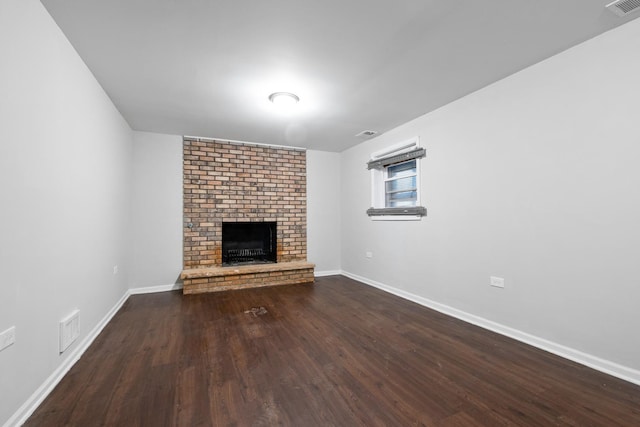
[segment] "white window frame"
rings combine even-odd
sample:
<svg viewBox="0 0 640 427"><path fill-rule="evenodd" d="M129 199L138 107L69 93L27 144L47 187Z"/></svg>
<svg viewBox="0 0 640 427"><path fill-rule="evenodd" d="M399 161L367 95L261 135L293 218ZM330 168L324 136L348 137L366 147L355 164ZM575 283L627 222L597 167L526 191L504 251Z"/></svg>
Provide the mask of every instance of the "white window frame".
<svg viewBox="0 0 640 427"><path fill-rule="evenodd" d="M381 168L374 168L370 170L371 178L371 206L376 209L386 209L386 187L385 183L388 181L387 170L388 166ZM417 136L410 139L379 151L372 153L369 159L372 161L412 151L420 147L419 142L419 137ZM423 215L407 215L392 214L388 215L370 215L372 221L417 221L421 220ZM416 208L421 206L421 158L416 158Z"/></svg>
<svg viewBox="0 0 640 427"><path fill-rule="evenodd" d="M415 190L416 192L416 198L415 202L412 207L420 206L420 201L418 187L419 187L418 176L418 159L410 159L397 163L386 166L383 170L383 179L382 188L384 196L384 207L386 207L388 194L387 187L388 182L411 177L415 176L416 184ZM389 178L389 167L398 165L403 164L409 162L414 162L416 166L415 168L416 170L415 174L411 174L399 177ZM412 191L414 190L402 190L403 192Z"/></svg>

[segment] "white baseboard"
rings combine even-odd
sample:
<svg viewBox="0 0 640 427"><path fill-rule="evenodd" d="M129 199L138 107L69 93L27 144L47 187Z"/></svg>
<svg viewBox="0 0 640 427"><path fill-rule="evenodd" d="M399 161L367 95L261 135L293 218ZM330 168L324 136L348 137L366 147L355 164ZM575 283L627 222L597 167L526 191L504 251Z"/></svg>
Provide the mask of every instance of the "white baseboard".
<svg viewBox="0 0 640 427"><path fill-rule="evenodd" d="M60 365L13 415L5 423L3 427L9 427L20 426L27 420L85 352L95 339L127 300L130 295L170 291L182 289L182 283L163 285L129 289L122 297L109 311L103 318L87 335Z"/></svg>
<svg viewBox="0 0 640 427"><path fill-rule="evenodd" d="M147 287L133 288L129 289L129 295L146 294L151 293L164 292L178 290L182 289L183 287L182 283L174 283L176 284L162 285Z"/></svg>
<svg viewBox="0 0 640 427"><path fill-rule="evenodd" d="M336 275L341 275L343 271L339 270L329 270L327 271L315 271L314 274L315 277L320 277Z"/></svg>
<svg viewBox="0 0 640 427"><path fill-rule="evenodd" d="M126 301L130 294L128 290L121 298L109 311L97 325L93 328L58 367L30 397L5 423L4 427L22 426L28 419L79 359Z"/></svg>
<svg viewBox="0 0 640 427"><path fill-rule="evenodd" d="M629 382L640 385L640 371L567 347L527 333L454 308L422 297L346 271L342 271L341 274L357 281L377 288L416 303L475 325L509 337L562 357Z"/></svg>

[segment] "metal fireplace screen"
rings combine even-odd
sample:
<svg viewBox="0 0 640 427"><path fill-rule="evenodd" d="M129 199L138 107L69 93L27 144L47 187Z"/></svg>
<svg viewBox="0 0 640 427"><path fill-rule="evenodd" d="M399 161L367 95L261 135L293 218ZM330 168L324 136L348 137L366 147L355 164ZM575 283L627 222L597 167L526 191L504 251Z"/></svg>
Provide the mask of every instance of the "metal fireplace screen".
<svg viewBox="0 0 640 427"><path fill-rule="evenodd" d="M273 263L277 262L277 243L276 222L226 222L222 224L222 265L254 264L265 263Z"/></svg>

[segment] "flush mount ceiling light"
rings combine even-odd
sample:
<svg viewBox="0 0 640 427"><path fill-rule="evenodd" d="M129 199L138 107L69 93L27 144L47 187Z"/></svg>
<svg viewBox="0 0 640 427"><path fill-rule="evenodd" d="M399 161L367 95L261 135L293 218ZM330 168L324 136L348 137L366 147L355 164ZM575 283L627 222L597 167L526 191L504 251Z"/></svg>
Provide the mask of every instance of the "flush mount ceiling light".
<svg viewBox="0 0 640 427"><path fill-rule="evenodd" d="M299 102L299 97L293 93L285 92L276 92L269 95L269 100L275 105L281 107L291 107Z"/></svg>

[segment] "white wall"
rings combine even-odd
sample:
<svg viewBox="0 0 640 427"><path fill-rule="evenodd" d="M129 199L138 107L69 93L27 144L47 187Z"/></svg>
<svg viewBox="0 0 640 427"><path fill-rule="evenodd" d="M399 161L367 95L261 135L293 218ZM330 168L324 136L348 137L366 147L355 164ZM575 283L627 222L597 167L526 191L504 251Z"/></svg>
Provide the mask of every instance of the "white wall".
<svg viewBox="0 0 640 427"><path fill-rule="evenodd" d="M183 210L182 183L183 179L182 158L182 136L140 132L134 132L133 157L134 166L133 179L132 271L130 284L131 288L137 288L173 285L179 282L179 278L182 268L182 218Z"/></svg>
<svg viewBox="0 0 640 427"><path fill-rule="evenodd" d="M640 342L637 338L637 327L640 323L640 191L640 133L637 128L640 105L640 20L636 20L342 153L342 268L347 272L565 346L638 371L640 367ZM370 206L369 175L365 167L370 153L419 134L428 154L423 161L422 196L429 215L419 222L372 222L364 212ZM488 287L490 274L506 278L506 289ZM365 259L365 250L374 252L374 259Z"/></svg>
<svg viewBox="0 0 640 427"><path fill-rule="evenodd" d="M40 3L35 0L3 0L0 4L0 227L0 269L2 276L0 287L0 331L16 326L16 343L0 353L0 425L4 424L65 360L87 333L98 324L127 291L128 256L127 237L130 225L131 130ZM80 310L80 338L66 353L58 354L58 321L76 308ZM114 265L119 265L119 274L113 275Z"/></svg>
<svg viewBox="0 0 640 427"><path fill-rule="evenodd" d="M316 264L315 274L339 273L340 268L340 234L341 230L340 211L340 154L313 150L307 150L307 257L308 261Z"/></svg>

